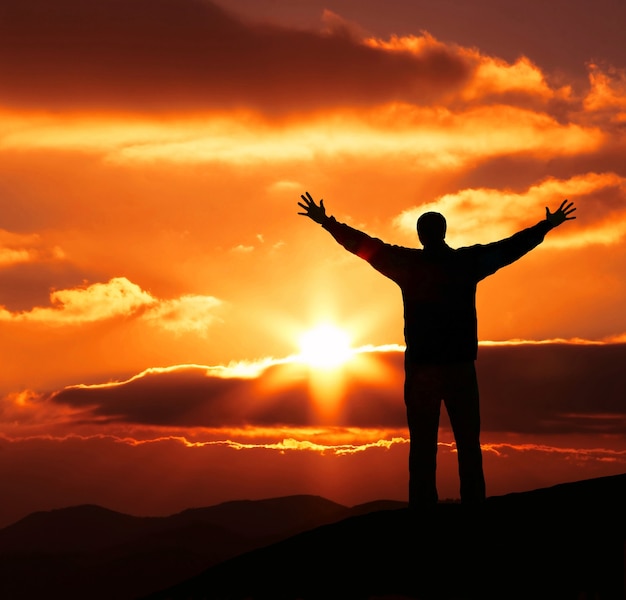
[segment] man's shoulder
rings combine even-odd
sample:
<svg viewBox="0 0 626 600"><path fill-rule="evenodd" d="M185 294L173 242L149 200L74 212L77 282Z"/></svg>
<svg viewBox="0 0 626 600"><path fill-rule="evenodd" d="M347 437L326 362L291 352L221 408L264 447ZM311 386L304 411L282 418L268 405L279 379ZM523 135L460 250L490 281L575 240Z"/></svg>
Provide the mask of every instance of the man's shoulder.
<svg viewBox="0 0 626 600"><path fill-rule="evenodd" d="M424 257L424 253L423 249L419 248L414 248L390 244L386 244L386 247L390 253L392 253L402 258L410 260L418 260Z"/></svg>
<svg viewBox="0 0 626 600"><path fill-rule="evenodd" d="M372 264L381 270L385 269L398 274L402 272L407 273L414 271L417 266L424 263L424 253L422 249L389 244L383 244L378 250L371 260Z"/></svg>
<svg viewBox="0 0 626 600"><path fill-rule="evenodd" d="M465 246L452 250L453 256L457 257L461 259L466 259L478 256L485 253L489 252L490 248L490 244L474 244L469 246Z"/></svg>

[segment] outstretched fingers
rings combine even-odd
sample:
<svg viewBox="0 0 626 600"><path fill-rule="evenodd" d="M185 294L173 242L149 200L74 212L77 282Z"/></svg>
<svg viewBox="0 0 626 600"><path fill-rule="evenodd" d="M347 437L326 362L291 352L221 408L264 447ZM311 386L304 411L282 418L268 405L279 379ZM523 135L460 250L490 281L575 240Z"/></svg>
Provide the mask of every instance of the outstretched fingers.
<svg viewBox="0 0 626 600"><path fill-rule="evenodd" d="M568 199L564 199L559 209L565 216L565 220L571 220L577 218L574 216L568 216L577 210L575 209L573 201L568 201Z"/></svg>
<svg viewBox="0 0 626 600"><path fill-rule="evenodd" d="M307 212L301 213L297 213L300 215L308 216L308 211L314 202L311 196L307 191L305 196L303 193L300 198L304 201L302 202L298 202L298 206L299 206Z"/></svg>
<svg viewBox="0 0 626 600"><path fill-rule="evenodd" d="M305 192L305 194L301 195L302 200L308 205L315 204L315 203L312 197L309 192Z"/></svg>
<svg viewBox="0 0 626 600"><path fill-rule="evenodd" d="M305 209L309 208L312 205L314 205L314 201L311 196L307 191L305 196L303 193L300 198L304 201L302 202L298 202L299 206Z"/></svg>

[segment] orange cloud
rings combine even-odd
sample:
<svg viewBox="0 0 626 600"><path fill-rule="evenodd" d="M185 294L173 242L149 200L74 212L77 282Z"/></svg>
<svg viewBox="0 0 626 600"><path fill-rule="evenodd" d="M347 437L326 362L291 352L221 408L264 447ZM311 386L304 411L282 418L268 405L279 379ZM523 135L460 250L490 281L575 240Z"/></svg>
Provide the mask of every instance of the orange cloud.
<svg viewBox="0 0 626 600"><path fill-rule="evenodd" d="M140 287L125 278L121 277L112 279L106 283L97 283L79 288L53 291L49 296L53 307L35 307L31 311L14 314L4 310L0 313L0 317L4 320L31 321L45 322L51 324L71 324L95 321L119 316L128 315L157 302L149 293L142 291Z"/></svg>
<svg viewBox="0 0 626 600"><path fill-rule="evenodd" d="M608 113L608 119L617 124L623 124L626 120L626 69L612 67L604 68L596 64L590 64L589 72L590 89L583 103L585 110L594 113Z"/></svg>
<svg viewBox="0 0 626 600"><path fill-rule="evenodd" d="M186 295L179 298L168 300L162 300L144 312L140 318L155 326L178 333L193 332L204 336L212 324L220 318L214 312L223 304L220 300L212 296Z"/></svg>
<svg viewBox="0 0 626 600"><path fill-rule="evenodd" d="M188 295L169 300L159 300L124 277L116 277L105 283L97 283L76 288L53 291L49 296L53 307L36 307L28 311L13 313L0 307L0 320L16 322L22 321L43 323L49 325L72 325L134 315L149 323L178 333L193 332L204 334L206 330L217 318L213 311L222 304L218 299L208 296Z"/></svg>
<svg viewBox="0 0 626 600"><path fill-rule="evenodd" d="M292 451L303 451L319 453L323 455L328 454L333 454L339 456L365 452L373 448L389 449L396 444L406 445L410 441L405 437L394 437L391 439L382 439L374 442L334 445L318 443L307 439L301 440L290 438L285 438L279 442L271 443L262 443L236 442L231 440L202 442L189 442L185 440L185 444L198 447L209 445L221 445L237 450L248 450L260 448L279 451L281 453Z"/></svg>
<svg viewBox="0 0 626 600"><path fill-rule="evenodd" d="M334 443L328 440L335 437L348 437L344 429L336 434L331 427L323 431L312 429L293 430L293 435L299 435L300 439L292 437L284 438L278 441L262 441L257 428L236 431L241 441L227 438L233 433L226 428L215 431L214 435L219 436L219 439L191 439L190 436L165 431L155 432L149 436L138 430L133 431L134 436L103 433L97 434L90 433L80 434L28 434L13 438L9 435L5 436L6 441L24 441L41 440L63 442L70 440L78 440L83 441L108 439L118 444L123 444L131 446L154 445L172 441L187 448L200 448L223 447L238 451L251 450L272 450L282 454L289 452L312 452L322 455L331 455L340 456L366 452L373 449L390 450L393 446L410 444L408 437L396 435L388 439L379 439L367 442L368 430L352 430L349 435L352 443ZM292 433L288 430L267 429L264 435L269 435L274 439L282 433ZM451 445L443 442L440 445L449 447Z"/></svg>
<svg viewBox="0 0 626 600"><path fill-rule="evenodd" d="M499 457L506 457L512 453L558 454L566 456L568 460L583 462L593 461L597 461L619 463L626 465L626 450L622 449L593 447L592 448L578 447L561 447L544 444L530 443L490 443L482 445L483 452L493 453Z"/></svg>
<svg viewBox="0 0 626 600"><path fill-rule="evenodd" d="M394 225L414 237L416 220L422 212L431 210L443 213L449 222L448 240L454 247L482 243L486 243L507 237L523 227L527 227L545 217L544 206L554 211L565 198L575 202L579 215L573 225L548 235L544 243L545 247L583 247L593 245L611 245L620 243L626 235L626 178L614 173L587 173L564 180L549 178L521 192L492 189L468 189L443 196L429 203L404 211L394 219ZM490 218L485 222L486 213Z"/></svg>
<svg viewBox="0 0 626 600"><path fill-rule="evenodd" d="M369 37L364 43L374 48L379 48L398 53L408 53L419 55L436 50L451 52L456 52L459 57L463 57L472 68L463 86L455 91L460 99L467 101L493 99L498 96L515 100L514 94L522 94L541 102L559 98L565 100L571 97L572 91L568 86L552 90L540 68L523 55L512 64L502 59L485 55L475 48L466 48L453 44L444 44L425 31L419 36L411 35L403 36L392 35L388 41ZM452 93L448 100L453 98Z"/></svg>
<svg viewBox="0 0 626 600"><path fill-rule="evenodd" d="M591 89L584 100L584 109L597 115L593 120L579 111L579 100L569 87L552 87L539 67L523 56L512 64L474 49L438 41L431 35L360 39L334 16L332 28L320 34L244 22L209 2L161 0L147 4L142 0L125 3L108 2L97 7L74 0L65 0L53 10L41 8L48 16L44 37L16 0L4 24L12 33L0 38L23 66L19 77L8 66L0 75L5 100L15 94L24 101L4 101L2 148L68 148L103 153L112 161L222 162L235 165L307 161L336 156L419 157L422 165L456 167L490 157L518 153L565 156L587 153L607 142L606 123L621 122L624 109L624 75L619 71L590 66ZM169 118L149 118L155 101L164 103ZM103 54L93 41L102 37L119 40ZM156 30L151 20L133 18L143 10L167 25ZM57 73L57 77L21 77L31 69ZM47 53L47 42L62 34L65 43ZM64 112L53 114L45 108L66 101L61 95L68 93ZM276 111L295 111L288 120L275 120ZM145 116L140 119L123 110L126 103ZM46 88L30 94L28 84ZM125 55L132 45L132 59ZM242 68L255 63L256 69Z"/></svg>
<svg viewBox="0 0 626 600"><path fill-rule="evenodd" d="M619 337L612 337L611 339L599 340L591 340L580 338L558 338L539 340L512 339L501 341L483 340L478 343L482 346L509 346L532 345L562 344L585 345L592 345L597 346L609 343L620 343L624 340L620 340Z"/></svg>
<svg viewBox="0 0 626 600"><path fill-rule="evenodd" d="M32 390L21 390L23 391L6 394L0 401L0 421L3 425L4 432L17 431L20 437L27 437L32 430L38 431L43 424L45 430L50 431L57 427L80 421L82 410L75 410L63 405L51 403L46 400L45 396Z"/></svg>
<svg viewBox="0 0 626 600"><path fill-rule="evenodd" d="M28 262L32 261L34 257L32 252L24 249L20 249L0 248L0 265L16 264Z"/></svg>
<svg viewBox="0 0 626 600"><path fill-rule="evenodd" d="M65 254L63 250L57 246L50 248L45 247L43 240L39 234L23 234L0 229L0 267L5 267L16 264L63 260L65 258Z"/></svg>
<svg viewBox="0 0 626 600"><path fill-rule="evenodd" d="M28 129L1 141L6 148L21 149L49 148L101 153L111 162L130 166L157 161L177 164L215 162L238 166L264 164L269 160L276 164L288 164L297 161L309 162L340 157L401 159L407 161L416 158L426 167L460 167L470 162L515 153L543 156L547 154L566 156L579 154L600 147L606 137L599 129L571 123L561 123L546 114L506 105L456 110L424 108L402 103L392 103L369 109L337 109L277 128L256 115L238 113L228 116L208 114L201 118L191 116L185 121L171 120L164 124L146 119L130 121L113 117L87 122L83 117L66 115L53 122L41 123L35 118ZM3 121L12 118L6 114L0 117ZM277 189L286 189L284 181Z"/></svg>
<svg viewBox="0 0 626 600"><path fill-rule="evenodd" d="M578 112L578 100L568 87L552 88L539 68L523 57L511 64L473 49L444 44L425 32L420 36L392 37L387 41L371 38L360 41L339 33L316 34L299 32L297 39L311 37L319 42L319 60L335 73L341 68L342 44L354 48L363 64L353 65L336 86L323 81L324 96L297 93L296 112L286 121L276 121L262 102L255 101L256 71L245 77L246 99L218 105L200 103L191 110L169 112L167 121L146 116L150 112L148 99L141 119L121 112L114 118L111 110L90 115L89 106L65 111L55 118L46 110L5 110L0 118L6 125L0 144L3 148L69 148L89 152L103 152L112 162L161 161L182 163L219 162L236 165L312 161L325 157L419 157L421 165L457 167L490 157L520 153L567 156L589 152L607 142L608 132L602 130L605 123L620 118L622 90L616 76L609 86L607 76L591 73L592 88L585 102L590 112L604 106L602 119L593 121ZM376 80L377 68L385 61L416 61L401 87ZM455 63L464 74L433 99L423 81L446 77L448 63ZM318 64L304 59L297 70L307 82L307 89L315 88ZM342 82L362 77L364 88L345 95L341 90ZM253 36L255 26L238 24L230 35ZM227 77L198 77L203 81L237 81L237 69ZM276 58L277 65L296 59L297 49ZM287 95L276 91L272 112ZM157 10L167 11L172 8L166 0L158 2ZM216 10L226 21L233 18L208 4L207 11ZM288 30L276 29L271 35L290 37ZM315 54L316 45L306 50L307 57ZM291 73L288 84L299 89ZM263 49L255 48L255 64ZM238 87L227 97L237 99ZM272 87L276 87L276 74L271 74ZM389 77L394 77L394 68L388 70Z"/></svg>
<svg viewBox="0 0 626 600"><path fill-rule="evenodd" d="M525 93L543 102L557 97L567 99L572 91L568 88L554 90L548 84L540 68L525 57L521 57L515 63L510 64L501 59L482 55L473 50L465 50L469 55L474 55L479 65L471 83L463 90L462 97L468 100L484 99L495 96L516 93Z"/></svg>

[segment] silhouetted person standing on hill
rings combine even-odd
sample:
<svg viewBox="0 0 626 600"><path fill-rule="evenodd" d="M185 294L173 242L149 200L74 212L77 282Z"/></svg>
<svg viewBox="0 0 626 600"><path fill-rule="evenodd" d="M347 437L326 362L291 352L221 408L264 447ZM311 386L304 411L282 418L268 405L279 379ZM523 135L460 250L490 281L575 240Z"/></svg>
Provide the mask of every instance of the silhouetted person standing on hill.
<svg viewBox="0 0 626 600"><path fill-rule="evenodd" d="M548 231L568 220L575 219L573 203L565 200L553 214L547 207L544 220L503 240L489 244L453 249L445 243L446 219L438 212L425 212L417 220L417 232L424 249L408 248L387 244L328 216L322 199L317 205L307 191L298 204L304 211L299 213L320 224L345 248L368 262L378 271L399 285L403 296L406 346L404 395L410 436L409 473L409 507L414 508L433 506L438 500L436 481L436 457L441 401L445 403L457 446L461 498L462 504L480 504L486 497L480 442L479 392L475 368L478 345L475 295L478 282L518 259L541 243Z"/></svg>

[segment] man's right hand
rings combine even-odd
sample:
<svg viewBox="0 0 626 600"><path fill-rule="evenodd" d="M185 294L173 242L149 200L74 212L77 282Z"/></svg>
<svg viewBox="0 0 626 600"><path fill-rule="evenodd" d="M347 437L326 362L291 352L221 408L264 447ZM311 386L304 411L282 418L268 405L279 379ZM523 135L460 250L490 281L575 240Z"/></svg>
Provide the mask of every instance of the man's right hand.
<svg viewBox="0 0 626 600"><path fill-rule="evenodd" d="M302 201L297 204L306 212L299 212L298 214L308 217L317 223L322 224L327 220L326 210L322 199L320 201L318 206L307 191L305 195L301 195Z"/></svg>

